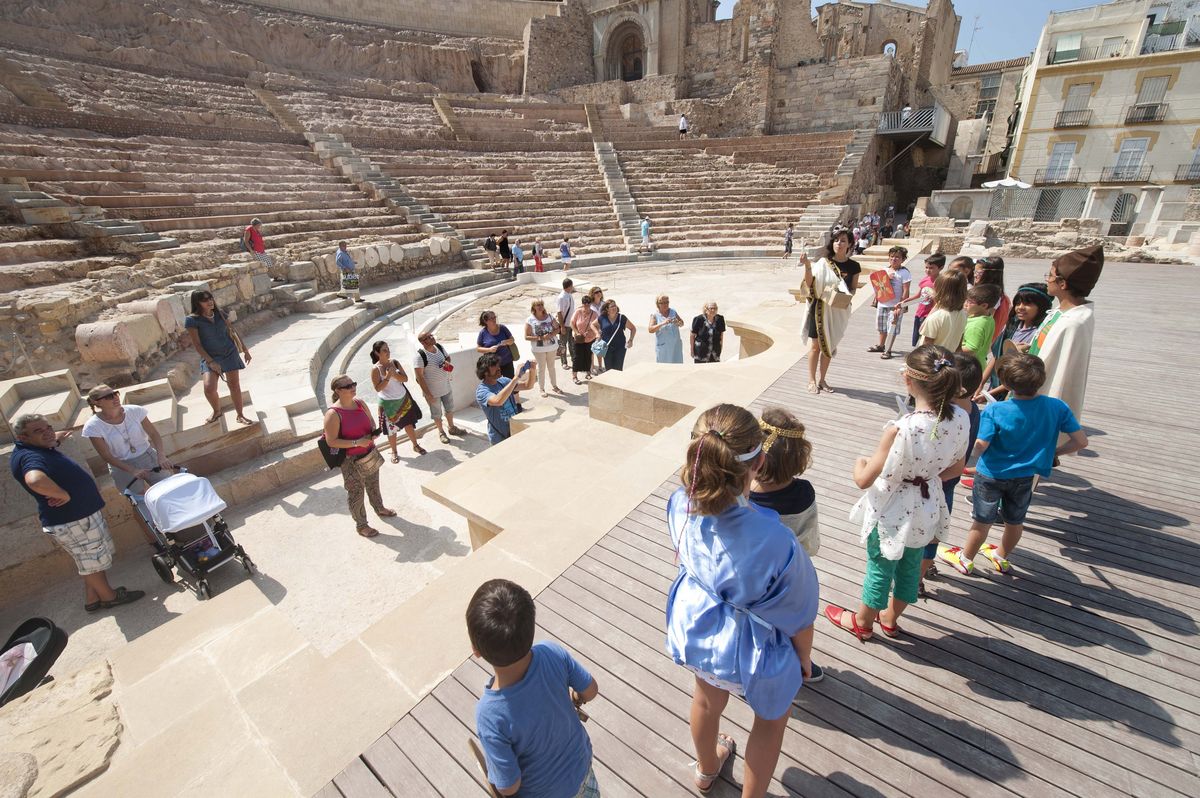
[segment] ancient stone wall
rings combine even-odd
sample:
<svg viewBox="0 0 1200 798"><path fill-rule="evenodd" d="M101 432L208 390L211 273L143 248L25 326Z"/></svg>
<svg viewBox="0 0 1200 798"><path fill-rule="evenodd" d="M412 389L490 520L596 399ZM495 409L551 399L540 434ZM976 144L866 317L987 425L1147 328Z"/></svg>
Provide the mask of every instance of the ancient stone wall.
<svg viewBox="0 0 1200 798"><path fill-rule="evenodd" d="M20 125L29 127L79 129L90 130L116 136L154 135L207 140L228 140L258 142L269 142L304 145L306 141L303 136L281 130L273 131L239 128L194 125L99 115L19 105L0 105L0 124Z"/></svg>
<svg viewBox="0 0 1200 798"><path fill-rule="evenodd" d="M592 24L585 0L565 0L558 16L549 16L531 20L524 33L525 57L524 90L525 94L541 94L565 87L592 83L595 79Z"/></svg>
<svg viewBox="0 0 1200 798"><path fill-rule="evenodd" d="M1193 187L1188 190L1187 202L1184 214L1184 221L1200 221L1200 187Z"/></svg>
<svg viewBox="0 0 1200 798"><path fill-rule="evenodd" d="M618 80L566 87L552 92L553 99L564 102L618 105L630 103L656 103L671 102L686 95L687 80L677 75L649 76L637 81L629 82Z"/></svg>
<svg viewBox="0 0 1200 798"><path fill-rule="evenodd" d="M556 13L559 4L553 0L453 0L449 2L430 2L426 0L342 0L334 4L326 0L242 0L253 4L341 20L466 36L489 36L520 39L528 21Z"/></svg>
<svg viewBox="0 0 1200 798"><path fill-rule="evenodd" d="M864 127L875 128L881 111L896 110L903 79L897 60L877 55L779 70L773 79L770 130L776 134L852 129Z"/></svg>
<svg viewBox="0 0 1200 798"><path fill-rule="evenodd" d="M775 62L779 68L788 68L822 55L820 43L812 20L811 0L795 0L782 4L778 19L778 31L775 37Z"/></svg>

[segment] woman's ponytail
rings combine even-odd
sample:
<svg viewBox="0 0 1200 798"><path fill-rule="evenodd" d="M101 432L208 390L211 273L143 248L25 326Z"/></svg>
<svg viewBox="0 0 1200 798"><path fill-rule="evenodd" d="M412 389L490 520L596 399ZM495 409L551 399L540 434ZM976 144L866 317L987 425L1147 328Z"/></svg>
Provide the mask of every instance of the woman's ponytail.
<svg viewBox="0 0 1200 798"><path fill-rule="evenodd" d="M936 410L940 420L949 420L953 415L954 410L953 401L961 392L961 377L954 364L953 354L945 348L934 344L927 344L916 348L905 357L906 374L921 385L930 403Z"/></svg>
<svg viewBox="0 0 1200 798"><path fill-rule="evenodd" d="M760 453L763 435L756 418L748 411L736 405L724 404L712 408L701 415L693 429L692 438L687 450L686 461L680 473L682 483L688 494L689 513L697 515L716 515L730 508L744 491L748 472Z"/></svg>

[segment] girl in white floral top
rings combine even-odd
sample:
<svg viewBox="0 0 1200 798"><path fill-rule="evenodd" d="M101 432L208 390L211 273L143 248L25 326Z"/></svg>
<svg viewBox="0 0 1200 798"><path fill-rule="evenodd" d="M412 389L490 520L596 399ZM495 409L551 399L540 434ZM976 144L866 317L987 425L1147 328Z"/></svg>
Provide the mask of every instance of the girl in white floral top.
<svg viewBox="0 0 1200 798"><path fill-rule="evenodd" d="M859 457L853 470L857 487L867 490L852 510L849 519L862 523L862 537L868 548L861 607L855 612L830 604L824 612L829 620L864 641L872 635L876 617L884 634L895 638L900 632L896 621L909 604L917 602L921 560L924 546L934 539L943 539L948 531L950 516L940 482L961 475L969 427L968 414L952 402L961 387L950 350L932 344L920 346L906 357L903 378L907 390L915 399L915 411L887 424L876 452L869 458Z"/></svg>

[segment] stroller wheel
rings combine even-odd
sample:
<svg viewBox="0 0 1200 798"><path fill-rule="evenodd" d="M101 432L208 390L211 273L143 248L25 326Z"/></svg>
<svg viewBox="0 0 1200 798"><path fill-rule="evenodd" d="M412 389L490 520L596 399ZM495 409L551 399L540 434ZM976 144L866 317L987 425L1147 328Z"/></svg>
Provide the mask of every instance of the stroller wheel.
<svg viewBox="0 0 1200 798"><path fill-rule="evenodd" d="M250 557L244 556L242 560L243 567L248 575L253 576L257 574L258 570L255 564Z"/></svg>
<svg viewBox="0 0 1200 798"><path fill-rule="evenodd" d="M213 593L207 580L201 580L197 586L197 595L200 600L206 600L212 597Z"/></svg>
<svg viewBox="0 0 1200 798"><path fill-rule="evenodd" d="M170 584L174 584L175 578L172 566L168 559L162 555L156 555L152 557L152 564L156 572L163 582Z"/></svg>

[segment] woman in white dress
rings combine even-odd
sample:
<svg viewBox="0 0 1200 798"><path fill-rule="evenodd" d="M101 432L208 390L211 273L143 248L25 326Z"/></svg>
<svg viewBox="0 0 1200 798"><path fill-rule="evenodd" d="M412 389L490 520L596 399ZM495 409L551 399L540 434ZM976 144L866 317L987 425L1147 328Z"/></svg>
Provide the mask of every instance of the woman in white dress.
<svg viewBox="0 0 1200 798"><path fill-rule="evenodd" d="M801 247L800 261L804 269L804 282L808 296L808 310L801 341L810 347L808 392L814 394L833 391L826 381L829 366L850 319L852 295L857 288L861 265L849 257L854 241L849 230L835 232L826 248L826 255L813 264Z"/></svg>

